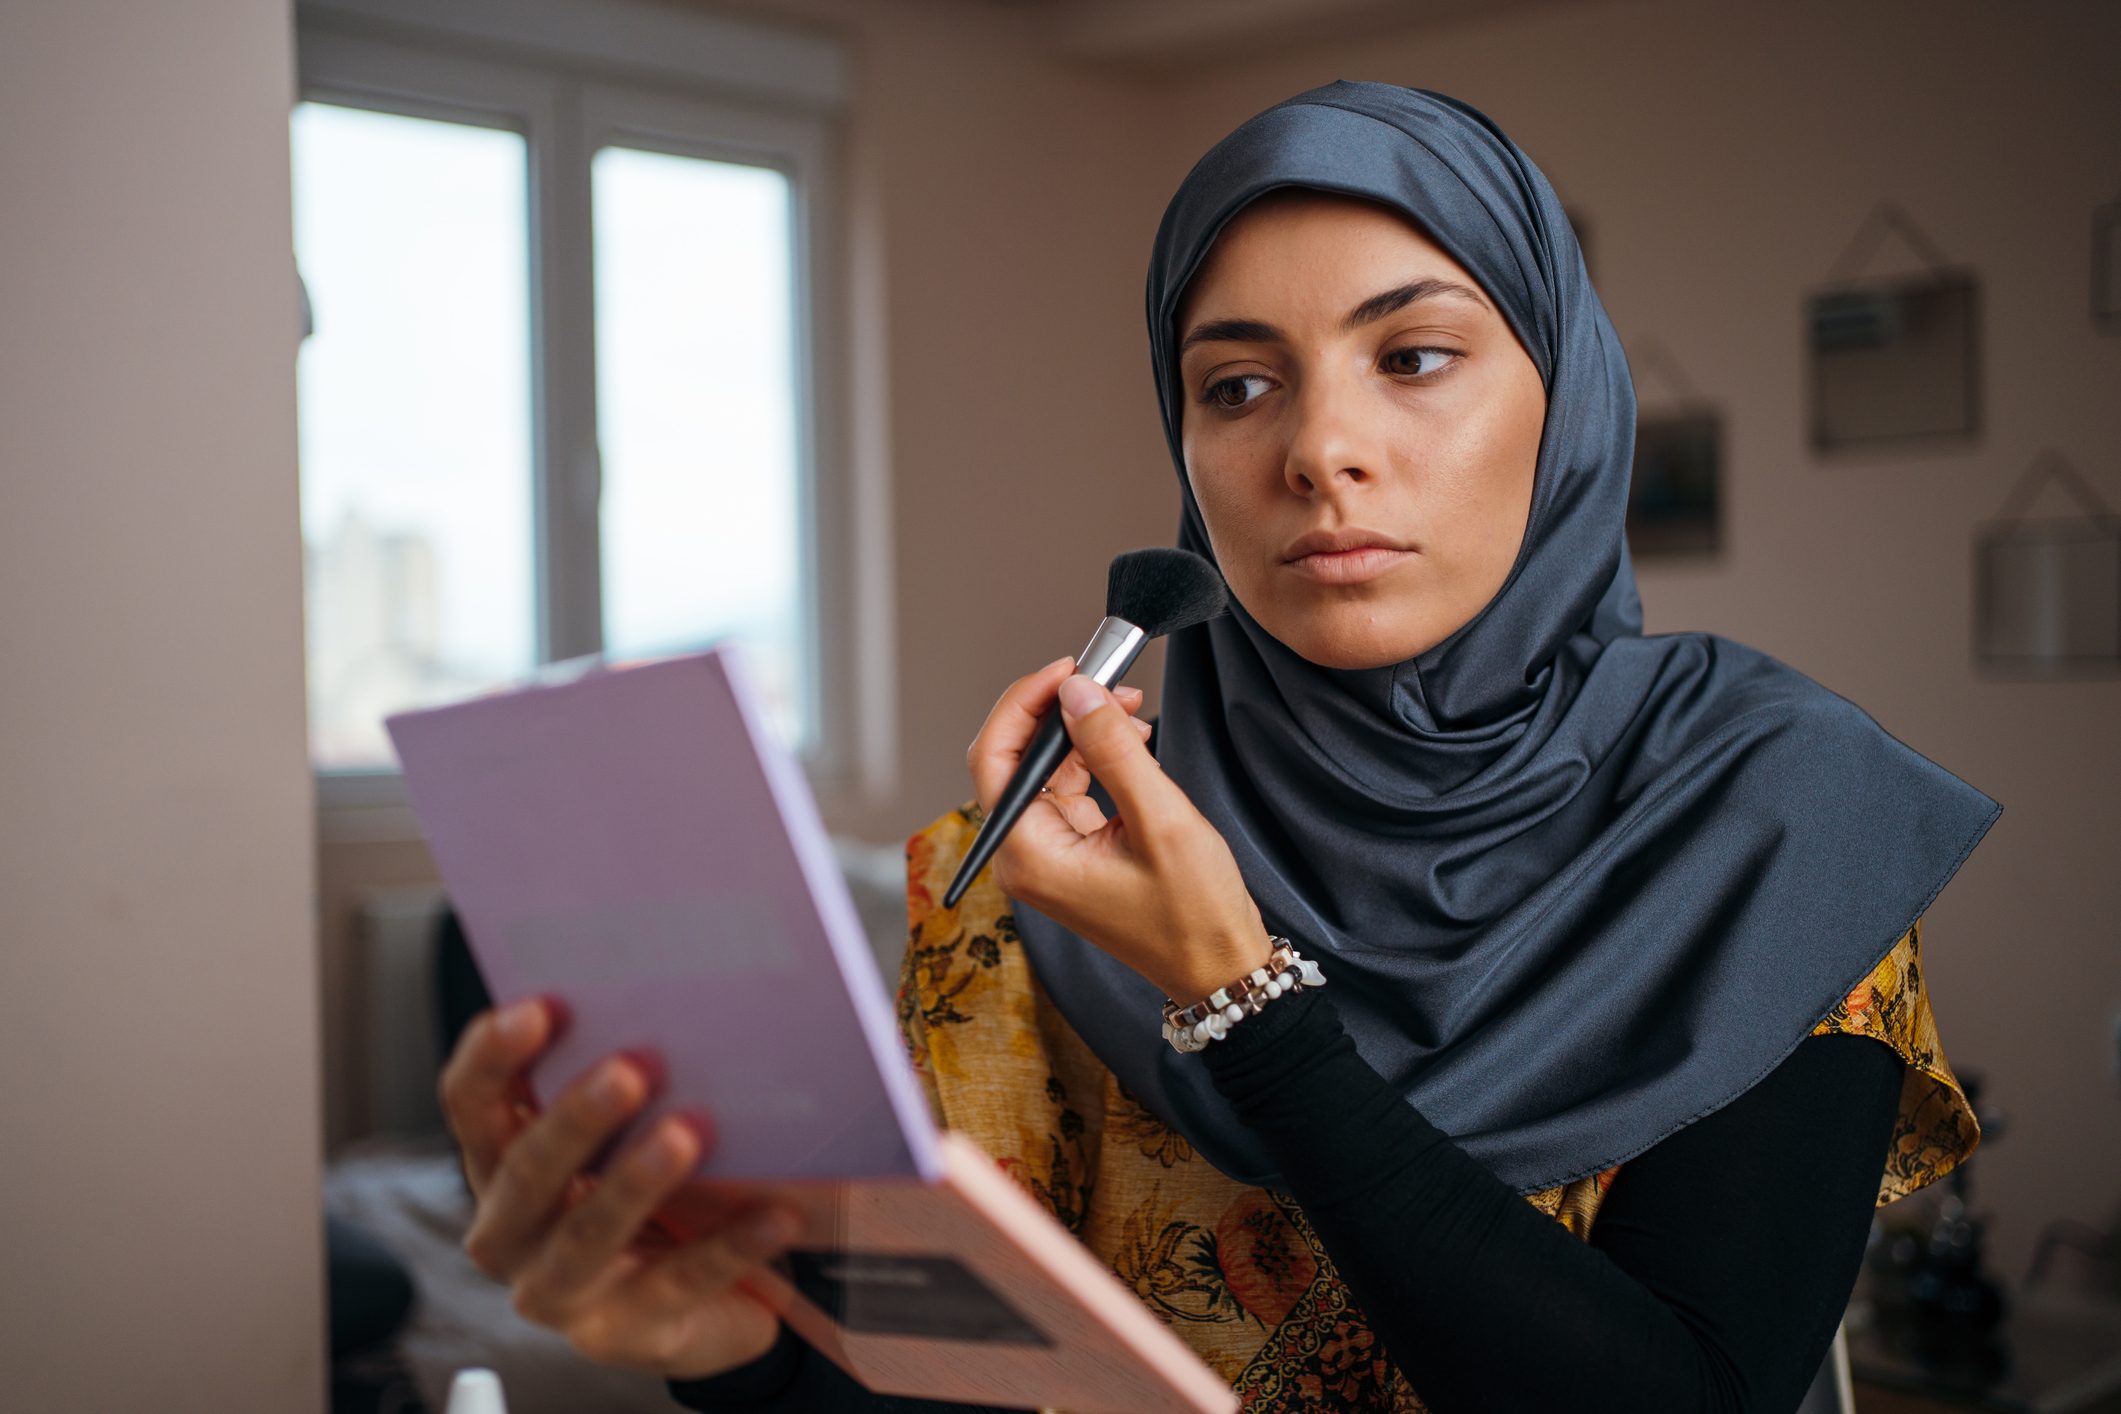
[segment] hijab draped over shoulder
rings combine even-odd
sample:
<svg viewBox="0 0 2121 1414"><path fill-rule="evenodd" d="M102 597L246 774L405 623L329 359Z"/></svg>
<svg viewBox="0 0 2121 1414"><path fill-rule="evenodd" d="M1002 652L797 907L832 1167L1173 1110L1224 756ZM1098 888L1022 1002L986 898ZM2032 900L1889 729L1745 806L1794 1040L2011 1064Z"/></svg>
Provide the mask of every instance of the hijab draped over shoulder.
<svg viewBox="0 0 2121 1414"><path fill-rule="evenodd" d="M1326 669L1296 656L1241 608L1169 641L1154 751L1166 771L1227 840L1268 926L1320 963L1355 1046L1420 1112L1521 1193L1608 1169L1730 1101L1770 1071L1911 927L2001 811L1997 803L1896 740L1857 706L1762 652L1708 632L1646 635L1624 534L1636 408L1627 364L1555 193L1527 156L1484 115L1450 97L1386 84L1339 81L1293 97L1251 118L1198 161L1163 214L1148 274L1147 313L1155 378L1183 505L1178 544L1214 559L1184 468L1175 316L1183 291L1226 222L1262 192L1293 186L1369 199L1406 215L1480 282L1536 364L1548 397L1527 529L1505 584L1473 620L1416 658L1369 670ZM1019 904L1019 929L1039 980L1067 1020L1133 1093L1234 1180L1280 1186L1264 1150L1219 1098L1201 1061L1162 1042L1157 988L1052 920Z"/></svg>

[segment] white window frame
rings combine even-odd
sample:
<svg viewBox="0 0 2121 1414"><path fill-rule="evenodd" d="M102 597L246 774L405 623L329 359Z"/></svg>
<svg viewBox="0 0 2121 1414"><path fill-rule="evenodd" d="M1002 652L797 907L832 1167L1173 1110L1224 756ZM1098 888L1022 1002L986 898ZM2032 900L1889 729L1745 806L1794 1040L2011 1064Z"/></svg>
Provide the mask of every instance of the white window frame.
<svg viewBox="0 0 2121 1414"><path fill-rule="evenodd" d="M600 651L602 622L590 156L606 144L770 166L790 176L793 202L800 550L804 560L802 630L813 717L804 768L821 794L884 786L880 724L859 718L854 701L890 701L894 685L877 677L888 656L863 647L890 641L890 605L875 537L862 529L857 507L878 505L877 487L857 485L844 409L843 254L838 244L836 121L846 88L845 57L832 41L629 0L327 0L297 5L299 98L521 132L529 145L529 240L536 650L541 663ZM326 840L419 838L397 771L316 771L320 836Z"/></svg>

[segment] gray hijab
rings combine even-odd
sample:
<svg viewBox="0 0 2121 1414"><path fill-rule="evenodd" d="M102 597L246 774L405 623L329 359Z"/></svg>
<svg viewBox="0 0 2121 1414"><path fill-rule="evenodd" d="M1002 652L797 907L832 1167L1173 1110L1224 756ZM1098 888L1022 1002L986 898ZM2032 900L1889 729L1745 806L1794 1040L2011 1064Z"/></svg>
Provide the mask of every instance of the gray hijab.
<svg viewBox="0 0 2121 1414"><path fill-rule="evenodd" d="M1228 842L1268 925L1320 963L1355 1046L1410 1104L1520 1193L1568 1182L1624 1161L1732 1100L1777 1065L1917 920L2000 812L2000 805L1887 734L1860 708L1762 652L1705 632L1646 635L1623 532L1636 410L1627 364L1556 197L1535 165L1484 115L1447 96L1385 84L1339 81L1296 96L1249 119L1194 166L1163 215L1148 273L1147 310L1155 377L1184 506L1178 544L1214 558L1184 472L1174 316L1187 283L1229 218L1262 192L1292 185L1368 198L1410 216L1487 290L1539 369L1548 398L1528 525L1512 572L1482 612L1435 648L1388 668L1338 671L1308 663L1269 635L1241 608L1169 640L1156 757ZM1038 979L1069 1022L1131 1092L1235 1180L1278 1187L1266 1150L1219 1097L1199 1056L1176 1054L1160 1038L1158 989L1052 920L1019 905L1020 931Z"/></svg>

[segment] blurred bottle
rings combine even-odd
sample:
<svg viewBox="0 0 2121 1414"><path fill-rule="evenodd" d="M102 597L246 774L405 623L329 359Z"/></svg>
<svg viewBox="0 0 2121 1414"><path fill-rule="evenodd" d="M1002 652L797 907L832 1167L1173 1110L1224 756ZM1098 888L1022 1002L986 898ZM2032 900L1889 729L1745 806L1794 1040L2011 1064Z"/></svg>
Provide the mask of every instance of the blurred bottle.
<svg viewBox="0 0 2121 1414"><path fill-rule="evenodd" d="M471 1368L458 1371L454 1378L444 1414L507 1414L505 1398L497 1372L486 1368Z"/></svg>

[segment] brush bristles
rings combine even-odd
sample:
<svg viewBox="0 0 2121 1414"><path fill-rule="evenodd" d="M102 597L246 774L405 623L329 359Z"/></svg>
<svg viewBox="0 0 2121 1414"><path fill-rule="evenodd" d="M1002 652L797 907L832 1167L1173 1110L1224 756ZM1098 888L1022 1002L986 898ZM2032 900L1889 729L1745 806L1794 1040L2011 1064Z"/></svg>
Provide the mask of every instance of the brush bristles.
<svg viewBox="0 0 2121 1414"><path fill-rule="evenodd" d="M1107 614L1135 624L1153 638L1213 619L1227 610L1227 587L1218 570L1204 558L1190 551L1170 547L1150 547L1120 554L1112 561L1108 576Z"/></svg>

